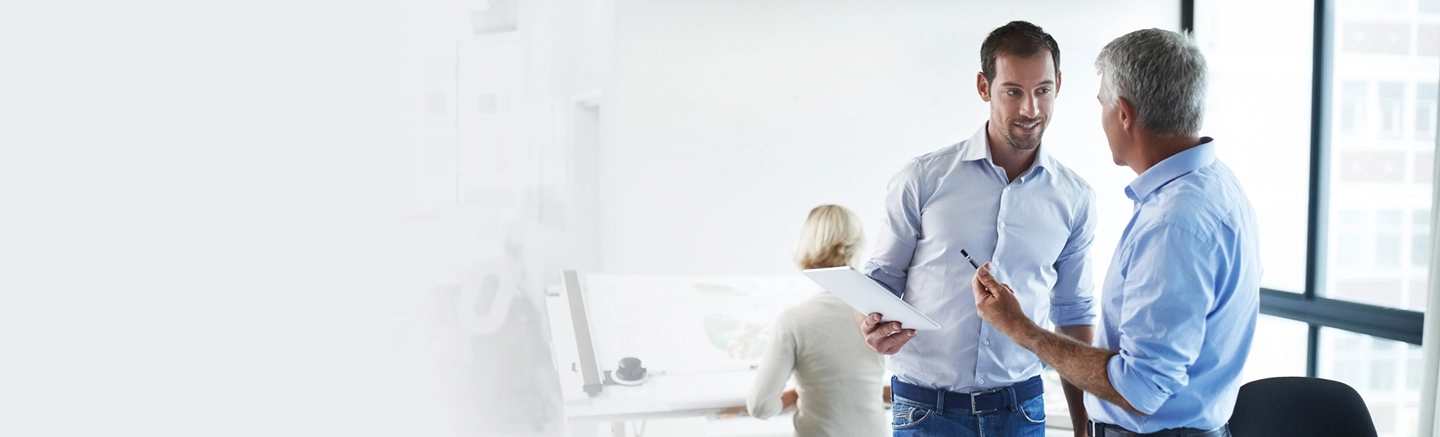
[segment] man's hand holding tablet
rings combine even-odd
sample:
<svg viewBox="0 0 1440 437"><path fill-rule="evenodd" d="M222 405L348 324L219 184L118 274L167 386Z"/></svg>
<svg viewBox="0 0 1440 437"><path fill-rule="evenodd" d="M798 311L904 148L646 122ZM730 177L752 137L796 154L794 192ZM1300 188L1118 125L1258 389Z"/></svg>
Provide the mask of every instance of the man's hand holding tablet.
<svg viewBox="0 0 1440 437"><path fill-rule="evenodd" d="M887 355L892 355L896 353L911 339L916 335L916 331L912 329L903 329L901 322L881 322L883 316L879 313L871 313L868 317L855 310L854 314L862 334L868 346L876 352Z"/></svg>
<svg viewBox="0 0 1440 437"><path fill-rule="evenodd" d="M907 342L915 336L917 330L932 330L941 329L938 324L905 302L878 283L849 267L836 267L821 269L810 269L803 271L805 275L855 309L855 320L869 347L881 354L895 354Z"/></svg>

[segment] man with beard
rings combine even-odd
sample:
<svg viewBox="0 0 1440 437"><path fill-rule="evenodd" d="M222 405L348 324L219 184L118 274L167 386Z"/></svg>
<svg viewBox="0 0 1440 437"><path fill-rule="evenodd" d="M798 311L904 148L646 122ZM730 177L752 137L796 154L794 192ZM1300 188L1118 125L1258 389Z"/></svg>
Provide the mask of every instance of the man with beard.
<svg viewBox="0 0 1440 437"><path fill-rule="evenodd" d="M1234 407L1258 317L1261 268L1255 213L1235 174L1216 157L1216 141L1199 133L1203 121L1208 73L1205 58L1192 38L1168 30L1144 29L1117 38L1103 48L1095 64L1101 76L1101 120L1115 164L1130 167L1138 176L1123 190L1134 204L1132 216L1120 239L1103 285L1105 310L1097 343L1080 343L1043 331L1021 315L1024 290L1000 278L1005 264L981 266L970 287L983 319L1044 360L1086 392L1086 405L1094 418L1090 426L1093 436L1229 437L1228 421Z"/></svg>
<svg viewBox="0 0 1440 437"><path fill-rule="evenodd" d="M976 312L973 293L956 291L956 284L968 283L976 271L965 254L1005 266L1000 279L1028 292L1018 296L1024 314L1040 326L1053 321L1057 331L1088 344L1092 339L1097 312L1093 303L1088 250L1092 242L1095 218L1093 190L1083 179L1048 155L1040 143L1061 85L1059 44L1031 22L1015 21L992 31L981 46L981 71L976 77L979 97L991 106L989 120L972 138L911 160L891 181L886 201L885 231L879 232L876 251L862 271L935 320L943 329L919 334L894 322L881 323L882 314L854 315L869 347L891 357L895 436L1044 436L1045 418L1040 359L985 323ZM1067 383L1064 389L1077 435L1083 435L1087 418L1079 391Z"/></svg>

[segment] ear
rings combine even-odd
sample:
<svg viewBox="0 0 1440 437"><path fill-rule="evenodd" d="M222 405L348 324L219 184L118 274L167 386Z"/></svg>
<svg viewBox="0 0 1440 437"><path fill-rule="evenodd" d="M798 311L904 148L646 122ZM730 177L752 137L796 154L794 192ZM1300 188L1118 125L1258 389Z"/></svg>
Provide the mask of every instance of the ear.
<svg viewBox="0 0 1440 437"><path fill-rule="evenodd" d="M1061 89L1062 82L1063 76L1061 72L1057 69L1056 76L1054 93L1057 97Z"/></svg>
<svg viewBox="0 0 1440 437"><path fill-rule="evenodd" d="M1132 128L1136 127L1137 121L1135 109L1132 103L1127 99L1123 97L1117 97L1117 113L1119 118L1120 124L1124 131L1128 132L1132 132Z"/></svg>
<svg viewBox="0 0 1440 437"><path fill-rule="evenodd" d="M983 72L979 72L977 75L977 91L982 100L986 102L990 102L991 98L989 91L989 86L988 81L984 76Z"/></svg>

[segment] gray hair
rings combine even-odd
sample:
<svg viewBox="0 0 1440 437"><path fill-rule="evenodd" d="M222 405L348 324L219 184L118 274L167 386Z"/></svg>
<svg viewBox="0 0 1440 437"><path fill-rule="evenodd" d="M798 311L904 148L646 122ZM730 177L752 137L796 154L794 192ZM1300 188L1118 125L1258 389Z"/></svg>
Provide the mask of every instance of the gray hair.
<svg viewBox="0 0 1440 437"><path fill-rule="evenodd" d="M1160 29L1146 29L1133 32L1117 38L1106 45L1096 59L1095 65L1102 77L1102 84L1108 95L1107 107L1115 105L1119 97L1123 97L1134 106L1139 127L1148 132L1163 136L1197 136L1203 120L1207 82L1207 70L1205 58L1191 36Z"/></svg>

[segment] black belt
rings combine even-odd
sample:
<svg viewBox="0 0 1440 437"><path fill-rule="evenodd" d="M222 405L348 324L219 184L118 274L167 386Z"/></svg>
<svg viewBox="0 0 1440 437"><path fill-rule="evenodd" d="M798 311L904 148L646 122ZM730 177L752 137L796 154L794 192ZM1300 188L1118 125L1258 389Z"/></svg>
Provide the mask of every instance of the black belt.
<svg viewBox="0 0 1440 437"><path fill-rule="evenodd" d="M1094 437L1229 437L1227 424L1211 430L1203 430L1191 428L1183 428L1169 429L1148 433L1137 433L1115 425L1097 422L1089 421L1089 436Z"/></svg>
<svg viewBox="0 0 1440 437"><path fill-rule="evenodd" d="M961 393L932 389L909 384L892 377L892 394L912 401L935 402L935 409L943 411L946 407L969 406L973 415L1008 409L1017 409L1020 402L1043 394L1043 382L1038 375L1027 380L1010 386L972 393Z"/></svg>

